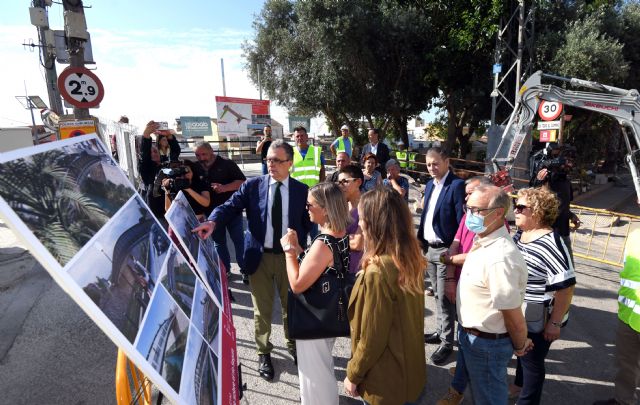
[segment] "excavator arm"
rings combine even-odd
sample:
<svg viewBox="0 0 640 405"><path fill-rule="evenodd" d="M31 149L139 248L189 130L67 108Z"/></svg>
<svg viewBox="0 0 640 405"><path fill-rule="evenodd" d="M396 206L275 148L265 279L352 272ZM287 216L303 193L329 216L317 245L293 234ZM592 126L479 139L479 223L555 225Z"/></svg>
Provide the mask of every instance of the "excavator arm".
<svg viewBox="0 0 640 405"><path fill-rule="evenodd" d="M615 118L621 125L627 150L625 161L632 175L636 194L640 200L639 164L640 160L640 117L636 117L636 112L640 113L640 95L636 89L626 90L589 81L572 78L568 78L547 74L537 71L522 85L514 110L503 133L500 144L492 160L495 169L510 170L523 144L531 132L538 106L541 100L554 101L567 105L601 113ZM543 78L564 81L575 87L583 87L595 91L578 91L568 90L554 85L541 83Z"/></svg>

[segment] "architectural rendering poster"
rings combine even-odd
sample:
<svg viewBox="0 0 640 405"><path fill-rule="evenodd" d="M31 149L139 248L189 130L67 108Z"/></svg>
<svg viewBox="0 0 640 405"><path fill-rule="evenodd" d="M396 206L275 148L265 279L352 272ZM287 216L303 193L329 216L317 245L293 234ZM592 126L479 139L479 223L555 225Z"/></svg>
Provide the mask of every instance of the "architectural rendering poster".
<svg viewBox="0 0 640 405"><path fill-rule="evenodd" d="M213 295L193 270L196 265L183 255L148 209L102 143L93 134L0 154L0 215L54 279L173 404L238 404L235 332L230 316L226 316Z"/></svg>
<svg viewBox="0 0 640 405"><path fill-rule="evenodd" d="M266 100L248 99L244 98L216 96L217 124L217 130L219 135L227 135L246 136L248 133L248 124L271 124L270 111L270 101Z"/></svg>
<svg viewBox="0 0 640 405"><path fill-rule="evenodd" d="M186 253L190 258L201 278L217 300L218 304L222 307L224 312L230 314L230 304L227 292L226 268L223 272L220 267L220 262L216 252L211 238L201 240L192 230L200 223L183 192L179 191L165 215L172 232L178 240Z"/></svg>

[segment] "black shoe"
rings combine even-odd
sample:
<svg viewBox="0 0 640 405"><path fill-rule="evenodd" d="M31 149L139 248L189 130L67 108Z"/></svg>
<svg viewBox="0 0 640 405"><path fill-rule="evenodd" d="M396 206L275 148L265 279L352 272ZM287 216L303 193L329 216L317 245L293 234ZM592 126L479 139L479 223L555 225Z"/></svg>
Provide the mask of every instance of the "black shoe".
<svg viewBox="0 0 640 405"><path fill-rule="evenodd" d="M271 360L270 354L259 354L259 369L258 367L259 375L265 380L269 381L273 380L274 376L274 369Z"/></svg>
<svg viewBox="0 0 640 405"><path fill-rule="evenodd" d="M439 344L441 341L437 332L436 332L429 334L425 334L424 337L425 343L432 344Z"/></svg>
<svg viewBox="0 0 640 405"><path fill-rule="evenodd" d="M297 352L295 347L291 348L287 348L288 353L292 356L294 363L297 367Z"/></svg>
<svg viewBox="0 0 640 405"><path fill-rule="evenodd" d="M248 275L243 273L242 276L242 283L246 285L250 284L249 283L249 277Z"/></svg>
<svg viewBox="0 0 640 405"><path fill-rule="evenodd" d="M448 346L442 345L432 354L431 359L431 361L436 365L440 365L444 364L449 356L452 352L452 348Z"/></svg>

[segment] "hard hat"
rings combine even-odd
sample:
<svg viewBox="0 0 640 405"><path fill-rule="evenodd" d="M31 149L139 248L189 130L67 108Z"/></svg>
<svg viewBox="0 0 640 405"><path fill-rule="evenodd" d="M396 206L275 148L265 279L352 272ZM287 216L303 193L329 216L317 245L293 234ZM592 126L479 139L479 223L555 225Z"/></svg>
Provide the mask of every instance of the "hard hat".
<svg viewBox="0 0 640 405"><path fill-rule="evenodd" d="M344 130L349 130L349 127L346 125L344 125L339 129Z"/></svg>

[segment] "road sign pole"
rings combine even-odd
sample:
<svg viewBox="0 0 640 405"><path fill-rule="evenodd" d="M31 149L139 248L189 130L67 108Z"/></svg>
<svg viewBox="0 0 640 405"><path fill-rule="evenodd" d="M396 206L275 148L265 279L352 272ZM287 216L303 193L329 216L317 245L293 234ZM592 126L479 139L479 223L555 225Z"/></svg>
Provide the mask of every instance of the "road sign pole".
<svg viewBox="0 0 640 405"><path fill-rule="evenodd" d="M63 0L63 5L65 13L70 12L76 13L82 17L80 18L65 18L65 33L75 33L86 32L86 28L80 27L81 21L84 21L86 26L86 21L84 17L84 10L82 0ZM84 46L87 39L70 35L67 35L67 40L70 64L71 67L79 67L84 68ZM90 118L89 108L80 107L74 106L74 115L76 119L83 119Z"/></svg>

